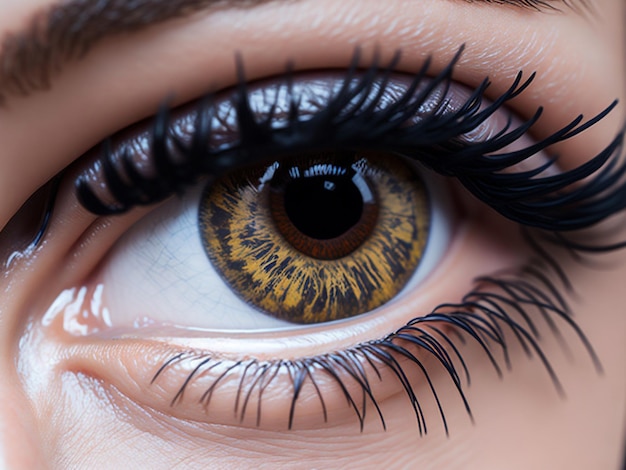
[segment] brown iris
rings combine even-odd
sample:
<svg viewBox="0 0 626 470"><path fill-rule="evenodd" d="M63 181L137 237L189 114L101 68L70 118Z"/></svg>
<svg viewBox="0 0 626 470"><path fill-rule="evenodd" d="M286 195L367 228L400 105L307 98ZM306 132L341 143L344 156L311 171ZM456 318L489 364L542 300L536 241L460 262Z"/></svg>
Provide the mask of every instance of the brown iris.
<svg viewBox="0 0 626 470"><path fill-rule="evenodd" d="M410 166L402 160L391 155L355 152L330 152L284 159L271 165L234 172L209 185L202 196L199 215L203 244L212 263L231 288L248 303L270 315L295 323L316 323L346 318L373 310L395 297L415 271L426 245L430 221L430 211L424 185Z"/></svg>

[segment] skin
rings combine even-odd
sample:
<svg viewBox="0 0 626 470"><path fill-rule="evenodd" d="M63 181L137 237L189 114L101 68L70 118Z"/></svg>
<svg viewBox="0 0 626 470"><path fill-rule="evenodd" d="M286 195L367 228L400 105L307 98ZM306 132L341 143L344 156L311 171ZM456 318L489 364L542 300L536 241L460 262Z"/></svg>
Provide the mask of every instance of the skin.
<svg viewBox="0 0 626 470"><path fill-rule="evenodd" d="M514 226L472 200L447 253L431 276L417 289L372 318L354 319L340 328L325 324L303 332L257 335L254 342L237 335L209 340L171 333L160 339L134 330L135 338L114 341L111 334L73 336L62 323L63 312L46 324L44 314L63 289L95 285L93 273L119 238L151 209L141 209L117 218L97 218L81 208L74 196L71 171L61 185L54 217L44 243L35 252L22 252L0 277L0 457L5 468L194 468L292 468L295 462L304 468L618 468L624 444L626 328L622 292L626 269L626 250L597 257L603 268L582 266L560 252L556 255L577 290L571 303L576 320L596 350L605 371L600 375L569 330L564 333L572 354L568 355L543 325L541 347L558 373L567 397L561 399L542 366L512 346L512 370L500 381L475 343L461 348L472 371L472 385L465 390L476 421L472 424L452 386L436 364L429 364L445 405L451 434L443 432L433 400L423 403L432 429L420 439L406 398L390 378L375 386L389 429L383 431L371 408L364 432L329 383L328 406L334 411L328 424L323 423L313 398L310 413L303 409L295 430L286 431L284 399L277 390L264 406L264 420L257 429L253 420L233 420L228 390L216 398L213 414L201 414L187 401L173 408L169 401L180 383L166 380L151 388L148 384L160 362L191 345L229 357L296 358L324 353L382 336L442 302L457 301L469 290L473 277L524 262L528 254ZM165 96L173 95L175 104L193 100L209 90L220 90L235 84L234 52L241 52L249 79L279 75L290 58L298 71L347 66L357 44L370 59L375 46L387 60L399 47L404 54L398 71L415 72L426 56L432 53L434 73L446 65L462 43L467 46L455 73L455 81L474 87L488 75L494 82L487 95L493 97L506 90L519 70L538 73L532 87L510 105L511 111L528 118L541 105L546 112L531 134L540 140L581 113L591 118L617 98L621 101L615 111L581 136L559 145L562 169L576 167L603 149L624 124L626 71L624 46L626 6L622 0L594 0L592 14L563 9L562 13L543 13L514 7L450 1L303 0L271 3L251 9L225 9L209 11L104 41L53 79L52 88L27 97L9 96L0 111L0 184L3 196L0 202L0 255L6 257L30 240L9 232L9 221L33 192L108 135L153 114ZM28 17L50 1L29 0L0 5L0 33L12 32L26 24ZM607 222L614 240L626 240L624 215L618 215ZM484 226L497 226L510 237L485 232ZM418 384L417 392L429 397L427 387ZM596 229L588 240L604 240ZM102 326L92 317L87 326Z"/></svg>

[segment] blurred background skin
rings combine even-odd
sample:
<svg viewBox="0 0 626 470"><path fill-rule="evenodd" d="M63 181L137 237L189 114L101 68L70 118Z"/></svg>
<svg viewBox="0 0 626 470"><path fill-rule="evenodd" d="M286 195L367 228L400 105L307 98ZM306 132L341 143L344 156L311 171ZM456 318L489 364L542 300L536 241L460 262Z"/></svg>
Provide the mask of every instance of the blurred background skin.
<svg viewBox="0 0 626 470"><path fill-rule="evenodd" d="M600 259L612 267L595 269L561 259L578 294L572 304L576 320L598 352L605 373L599 375L573 338L571 359L548 333L542 344L567 393L560 399L543 368L514 349L513 369L500 381L477 348L464 348L474 376L467 394L477 423L471 424L453 390L442 387L451 432L449 438L438 426L435 408L432 432L419 439L404 396L387 383L380 385L388 430L383 432L373 419L361 434L353 415L339 411L328 427L301 422L302 430L212 422L210 415L191 419L176 414L168 402L149 402L143 381L135 376L141 359L158 353L149 339L136 341L131 348L117 342L69 335L62 324L43 325L42 317L52 302L67 286L89 286L90 274L104 257L103 246L111 246L146 210L137 211L115 220L98 219L78 206L68 177L61 184L55 215L45 242L36 251L23 251L31 232L8 231L9 221L38 188L108 135L153 114L166 95L179 104L236 84L234 53L241 52L249 79L279 75L290 58L298 71L347 66L357 44L369 58L375 46L386 60L398 49L404 51L400 71L413 73L430 53L434 72L442 69L463 43L467 47L454 76L459 83L476 86L486 75L492 79L491 98L507 88L519 70L538 73L531 88L511 104L511 111L527 118L539 105L547 108L533 138L545 137L580 114L591 117L619 98L617 110L583 135L559 146L564 168L578 166L608 145L624 123L626 4L621 0L588 0L592 13L549 1L561 11L540 11L508 5L448 0L291 0L277 0L235 8L225 2L146 27L129 26L129 30L94 42L80 59L53 57L49 85L33 77L24 96L7 77L20 75L17 63L4 60L0 91L6 96L0 112L0 250L4 272L0 280L0 454L2 468L254 468L333 468L618 468L624 446L626 327L622 284L626 274L626 252L615 252ZM472 278L525 250L479 242L479 224L473 224L431 283L428 295L406 297L398 306L397 325L375 328L359 337L360 341L383 336L415 314L444 301L458 300L467 290ZM4 0L0 6L0 35L14 37L44 18L52 2L45 0ZM294 341L294 356L325 353L329 343L302 346L286 333L284 342ZM624 227L624 216L613 218L612 227ZM339 336L339 348L357 340Z"/></svg>

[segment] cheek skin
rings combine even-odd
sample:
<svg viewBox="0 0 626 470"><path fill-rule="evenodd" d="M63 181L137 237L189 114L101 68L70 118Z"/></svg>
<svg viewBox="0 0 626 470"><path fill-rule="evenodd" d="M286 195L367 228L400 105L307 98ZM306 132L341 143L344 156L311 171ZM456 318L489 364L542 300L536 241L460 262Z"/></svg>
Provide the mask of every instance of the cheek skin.
<svg viewBox="0 0 626 470"><path fill-rule="evenodd" d="M0 449L1 463L7 468L44 468L46 460L44 447L41 438L40 429L29 403L20 387L15 385L20 384L20 379L16 376L15 371L3 364L2 371L4 378L0 387L0 395L2 399L0 406L0 414L2 418L2 425L0 429Z"/></svg>

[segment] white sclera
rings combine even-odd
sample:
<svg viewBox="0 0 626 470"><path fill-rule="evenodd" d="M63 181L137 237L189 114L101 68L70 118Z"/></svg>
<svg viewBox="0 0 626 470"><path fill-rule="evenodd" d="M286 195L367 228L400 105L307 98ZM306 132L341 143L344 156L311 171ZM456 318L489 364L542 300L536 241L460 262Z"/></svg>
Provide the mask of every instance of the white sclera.
<svg viewBox="0 0 626 470"><path fill-rule="evenodd" d="M100 281L105 287L105 301L111 316L112 327L130 327L172 325L191 328L250 331L302 327L272 317L248 305L236 295L215 270L208 259L201 242L197 217L202 188L199 186L182 197L168 202L132 227L118 242L106 259ZM406 295L436 268L450 242L451 232L451 206L444 178L431 174L423 174L431 200L432 213L431 229L424 258L400 296Z"/></svg>
<svg viewBox="0 0 626 470"><path fill-rule="evenodd" d="M262 314L245 303L227 286L212 266L201 243L198 224L198 207L202 190L200 186L181 197L168 202L135 225L121 238L107 258L106 265L102 273L102 282L106 287L106 302L110 312L113 327L174 325L189 327L217 329L238 329L253 330L291 326L290 324Z"/></svg>

